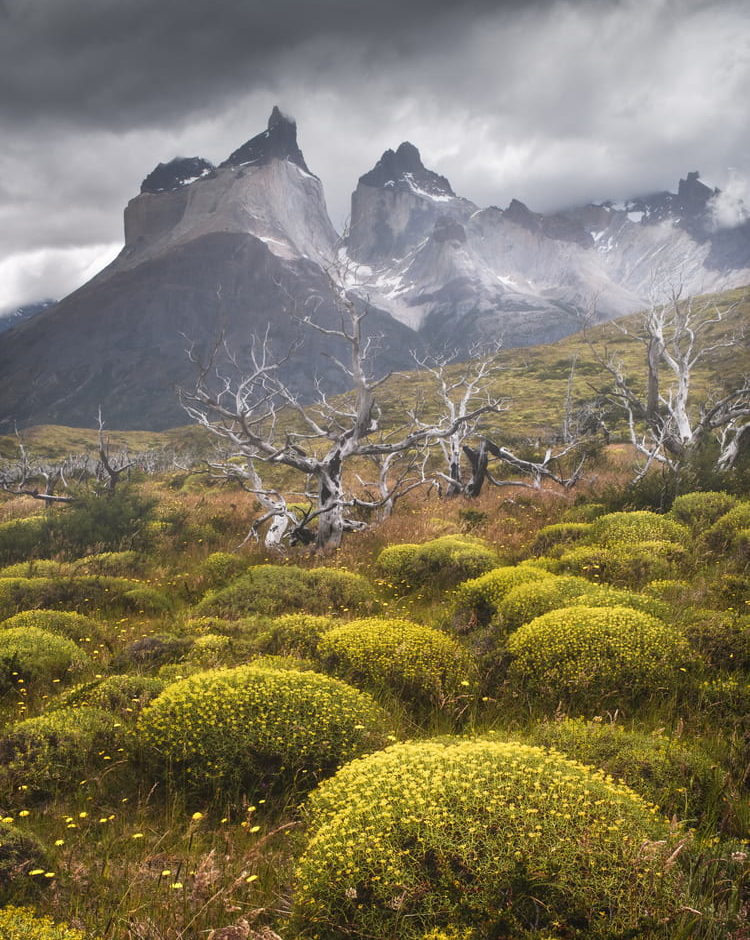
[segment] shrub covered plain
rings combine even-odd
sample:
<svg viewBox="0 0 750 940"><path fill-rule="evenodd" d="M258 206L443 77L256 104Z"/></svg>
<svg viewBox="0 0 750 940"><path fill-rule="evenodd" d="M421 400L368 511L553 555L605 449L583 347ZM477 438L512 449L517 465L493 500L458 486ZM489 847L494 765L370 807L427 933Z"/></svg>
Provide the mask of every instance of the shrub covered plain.
<svg viewBox="0 0 750 940"><path fill-rule="evenodd" d="M176 473L130 481L105 501L45 510L20 496L0 503L0 932L11 940L345 940L625 940L746 940L750 907L750 563L747 489L683 493L670 508L648 504L648 490L628 493L614 447L592 483L571 494L504 488L468 502L413 495L385 523L347 541L337 555L323 558L301 549L284 558L267 556L253 542L238 550L254 516L252 500L239 490Z"/></svg>

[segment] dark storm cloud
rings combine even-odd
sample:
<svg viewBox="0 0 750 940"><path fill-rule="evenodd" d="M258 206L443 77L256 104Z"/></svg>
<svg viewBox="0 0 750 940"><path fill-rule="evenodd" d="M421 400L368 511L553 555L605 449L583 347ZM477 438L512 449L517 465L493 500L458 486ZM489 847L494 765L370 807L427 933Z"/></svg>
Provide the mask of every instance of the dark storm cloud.
<svg viewBox="0 0 750 940"><path fill-rule="evenodd" d="M6 119L34 121L49 115L115 128L127 124L158 121L166 113L211 105L218 96L245 88L268 77L280 57L322 38L335 47L352 41L362 48L366 59L375 54L385 63L412 53L439 28L447 34L478 15L531 4L482 0L379 0L375 3L356 0L96 0L6 0L0 8L0 75L3 89L0 112Z"/></svg>
<svg viewBox="0 0 750 940"><path fill-rule="evenodd" d="M307 164L322 178L334 223L343 223L352 187L384 150L407 138L419 146L426 164L449 177L456 191L480 204L505 205L516 196L538 211L676 186L678 176L698 168L713 185L731 184L716 216L723 223L743 214L737 203L749 193L750 10L745 0L542 0L536 2L485 0L167 0L0 0L0 307L49 295L59 296L80 282L98 258L110 256L122 236L122 208L154 165L178 155L200 155L217 162L262 128L274 102L296 117Z"/></svg>

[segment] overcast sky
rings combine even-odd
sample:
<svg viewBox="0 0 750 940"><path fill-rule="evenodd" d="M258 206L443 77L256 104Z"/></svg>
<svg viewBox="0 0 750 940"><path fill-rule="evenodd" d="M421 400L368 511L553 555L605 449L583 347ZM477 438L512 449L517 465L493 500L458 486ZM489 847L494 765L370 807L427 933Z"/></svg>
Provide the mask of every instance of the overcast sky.
<svg viewBox="0 0 750 940"><path fill-rule="evenodd" d="M264 127L273 103L297 119L300 144L309 167L323 179L333 223L341 227L355 183L386 149L408 139L419 147L426 165L449 177L455 191L482 205L505 205L515 196L539 211L670 188L691 169L750 203L746 182L750 171L750 6L746 0L317 0L0 0L0 311L46 297L59 298L86 280L121 248L123 208L152 167L175 156L201 155L217 163Z"/></svg>

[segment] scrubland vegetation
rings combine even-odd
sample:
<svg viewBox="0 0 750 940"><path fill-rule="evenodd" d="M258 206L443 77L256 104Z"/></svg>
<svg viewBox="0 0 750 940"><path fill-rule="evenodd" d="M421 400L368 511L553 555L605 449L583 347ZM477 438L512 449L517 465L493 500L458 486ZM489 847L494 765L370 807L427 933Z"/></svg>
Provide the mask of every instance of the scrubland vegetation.
<svg viewBox="0 0 750 940"><path fill-rule="evenodd" d="M509 367L487 394L514 396L513 409L492 408L482 429L472 426L474 470L484 460L480 431L515 449L496 488L464 486L454 466L441 497L428 474L441 475L429 446L418 465L422 477L383 512L386 499L351 499L334 541L316 539L326 515L314 513L289 465L272 465L263 490L248 447L226 458L218 476L185 461L120 462L110 476L72 482L62 505L33 488L53 477L48 462L25 460L6 474L0 516L0 938L12 940L742 940L750 938L750 465L747 432L732 424L732 462L716 460L727 435L691 437L681 453L669 452L652 425L645 470L632 478L639 360L628 337L609 326L605 338L634 377L587 411L586 396L607 377L601 361L578 360L581 339L496 357ZM749 310L746 291L724 296L728 321L708 319L708 355L692 376L696 415L710 412L715 377L737 386L741 362L727 333ZM550 473L544 435L593 415L597 430L580 441L588 461ZM412 378L397 376L383 386L382 419L419 397ZM369 454L364 444L335 479L342 492L365 493ZM42 429L53 452L64 455L71 434L95 448L89 432ZM191 434L122 436L134 446L196 441ZM262 542L275 516L302 538ZM620 394L629 420L613 414ZM364 420L357 433L367 442L372 426Z"/></svg>
<svg viewBox="0 0 750 940"><path fill-rule="evenodd" d="M255 542L237 551L254 515L252 496L204 477L173 473L135 480L109 495L49 509L20 496L0 503L0 896L0 935L9 940L214 940L371 938L375 940L567 940L571 938L747 938L750 907L750 714L750 505L741 471L730 476L728 491L684 492L665 513L657 474L628 489L623 454L614 446L575 493L502 488L470 501L414 493L382 525L352 537L331 557L300 549L285 557L263 555Z"/></svg>

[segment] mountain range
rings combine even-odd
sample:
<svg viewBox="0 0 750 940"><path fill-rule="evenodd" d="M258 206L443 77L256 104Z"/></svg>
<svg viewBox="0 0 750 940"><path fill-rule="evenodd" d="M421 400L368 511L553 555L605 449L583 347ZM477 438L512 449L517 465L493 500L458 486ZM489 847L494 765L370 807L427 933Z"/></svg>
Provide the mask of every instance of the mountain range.
<svg viewBox="0 0 750 940"><path fill-rule="evenodd" d="M349 229L341 237L329 220L321 181L309 170L298 144L295 122L274 108L265 131L247 141L217 166L200 157L180 158L154 168L124 211L125 248L109 266L68 297L16 323L0 337L0 428L43 423L91 426L100 405L109 427L158 430L186 422L174 389L193 385L196 368L185 349L202 361L228 350L241 370L254 335L265 335L281 355L299 338L302 342L280 372L304 401L320 381L330 393L346 390L346 379L332 361L342 349L298 322L307 314L329 329L340 321L332 281L342 283L355 303L368 306L367 330L378 337L376 369L413 368L412 350L448 349L464 356L486 342L517 346L549 342L578 330L584 318L601 322L641 309L659 288L679 284L686 295L750 284L750 222L720 228L715 205L722 195L690 172L673 193L659 192L616 204L605 201L543 216L514 199L506 208L481 208L455 193L447 179L424 166L418 149L408 142L385 152L353 192Z"/></svg>

